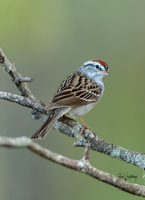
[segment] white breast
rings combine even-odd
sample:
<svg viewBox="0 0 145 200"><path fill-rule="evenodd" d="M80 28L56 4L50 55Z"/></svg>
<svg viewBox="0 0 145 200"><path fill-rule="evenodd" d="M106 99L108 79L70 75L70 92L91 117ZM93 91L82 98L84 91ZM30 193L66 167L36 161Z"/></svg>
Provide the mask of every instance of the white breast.
<svg viewBox="0 0 145 200"><path fill-rule="evenodd" d="M81 116L85 114L91 110L97 102L96 102L86 105L81 106L74 108L71 109L67 114L71 116L72 117L76 117Z"/></svg>

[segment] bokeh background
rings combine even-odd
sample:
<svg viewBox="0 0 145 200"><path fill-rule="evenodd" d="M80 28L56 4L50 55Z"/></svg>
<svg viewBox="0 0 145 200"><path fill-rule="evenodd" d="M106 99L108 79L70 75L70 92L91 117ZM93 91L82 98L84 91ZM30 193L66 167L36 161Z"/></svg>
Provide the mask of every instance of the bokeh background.
<svg viewBox="0 0 145 200"><path fill-rule="evenodd" d="M14 63L20 73L24 76L28 76L34 79L33 83L29 84L30 89L33 91L37 98L48 104L52 96L63 79L68 75L77 69L87 60L100 58L108 63L110 70L110 77L105 79L105 92L103 98L96 107L83 117L88 126L105 140L133 151L145 152L145 84L145 0L117 0L84 0L47 0L37 1L1 0L0 5L0 46L3 50L11 62ZM55 200L59 199L68 200L81 199L85 200L104 199L125 199L132 200L137 198L118 189L94 179L88 176L63 167L39 157L26 149L11 149L1 148L0 155L0 200L9 200L26 199L30 200L49 199ZM1 135L15 137L22 136L26 136L30 137L39 127L41 123L32 119L31 115L28 109L12 103L0 100L0 127ZM127 181L144 185L143 171L139 168L96 152L91 151L91 164L97 168L117 176L121 173L135 174L138 178L135 182L134 178ZM44 140L37 140L36 142L53 151L74 159L81 159L84 152L84 148L73 148L74 140L56 131L51 131ZM0 72L0 90L18 94L17 90L5 72L1 67Z"/></svg>

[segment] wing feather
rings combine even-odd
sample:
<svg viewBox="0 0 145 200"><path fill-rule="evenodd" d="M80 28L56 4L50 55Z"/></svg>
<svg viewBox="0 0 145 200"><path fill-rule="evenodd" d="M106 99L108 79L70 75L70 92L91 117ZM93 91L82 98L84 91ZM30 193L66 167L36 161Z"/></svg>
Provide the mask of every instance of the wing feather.
<svg viewBox="0 0 145 200"><path fill-rule="evenodd" d="M94 81L89 78L82 73L77 71L72 74L65 79L60 86L57 91L54 95L49 106L48 105L49 110L52 106L52 108L59 107L74 107L89 104L94 102L98 100L98 99L101 94L101 87L97 85Z"/></svg>

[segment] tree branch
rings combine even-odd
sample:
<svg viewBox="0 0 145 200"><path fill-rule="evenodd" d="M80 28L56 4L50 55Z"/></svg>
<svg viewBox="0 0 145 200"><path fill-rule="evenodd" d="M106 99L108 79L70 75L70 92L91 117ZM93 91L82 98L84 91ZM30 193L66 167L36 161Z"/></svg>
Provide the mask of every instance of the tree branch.
<svg viewBox="0 0 145 200"><path fill-rule="evenodd" d="M0 91L0 99L6 100L12 102L16 103L20 105L28 108L33 109L36 111L40 112L40 113L48 115L47 114L47 110L46 112L44 105L43 107L40 103L36 103L34 102L29 98L15 94L10 93L6 92L4 92Z"/></svg>
<svg viewBox="0 0 145 200"><path fill-rule="evenodd" d="M71 169L84 173L94 178L109 184L129 193L139 196L145 197L145 186L130 183L116 177L115 176L97 169L98 168L93 167L89 162L90 144L87 144L84 157L80 160L74 160L61 155L53 152L47 149L42 147L26 137L11 138L7 137L1 137L0 135L0 146L6 147L17 148L27 148L35 153L39 156L41 156L44 158Z"/></svg>
<svg viewBox="0 0 145 200"><path fill-rule="evenodd" d="M145 155L144 153L134 152L115 145L105 141L98 136L94 133L93 133L89 130L85 130L83 134L81 136L80 133L81 125L80 125L75 121L65 116L61 119L57 122L56 121L55 126L54 128L67 135L77 140L79 142L74 143L74 147L86 147L86 144L90 142L91 144L91 148L92 150L100 152L110 156L110 157L119 159L120 160L130 163L141 168L141 169L145 169ZM40 120L40 115L43 122L47 117L46 115L47 113L44 107L39 103L34 103L31 99L18 95L5 92L0 92L0 99L2 99L17 103L23 106L30 108L34 110L35 119L36 119L36 113L40 111L38 119L39 118Z"/></svg>
<svg viewBox="0 0 145 200"><path fill-rule="evenodd" d="M145 153L134 152L115 145L103 140L93 132L87 129L84 130L83 134L80 135L80 131L82 126L74 120L65 116L60 119L55 123L54 128L58 130L64 134L73 138L78 141L73 145L76 147L86 147L86 152L84 157L82 160L78 161L67 158L43 148L37 144L33 142L28 138L25 137L12 139L13 138L8 138L0 137L0 145L8 147L26 147L38 154L50 160L75 170L83 172L95 178L110 184L123 190L131 193L136 195L145 196L145 190L144 186L141 186L136 184L132 184L122 180L110 174L101 171L93 167L89 163L89 154L90 148L95 151L97 151L118 159L132 164L141 168L141 169L145 169ZM2 99L13 102L26 107L30 109L33 118L40 120L44 122L47 118L47 112L45 109L45 104L38 100L28 87L26 82L30 82L33 80L27 77L25 78L19 73L17 71L16 67L12 64L9 61L1 49L0 50L0 63L9 75L12 81L18 89L21 95L13 94L5 92L0 92L0 99ZM87 144L90 143L90 145Z"/></svg>
<svg viewBox="0 0 145 200"><path fill-rule="evenodd" d="M1 65L9 75L12 81L16 86L21 94L21 95L29 98L35 102L40 103L40 101L36 99L36 98L29 88L28 87L26 83L27 82L31 82L32 80L31 78L25 77L27 78L21 77L23 76L19 73L18 72L15 66L13 65L15 64L10 63L10 62L7 58L3 52L1 48L0 49L0 63Z"/></svg>

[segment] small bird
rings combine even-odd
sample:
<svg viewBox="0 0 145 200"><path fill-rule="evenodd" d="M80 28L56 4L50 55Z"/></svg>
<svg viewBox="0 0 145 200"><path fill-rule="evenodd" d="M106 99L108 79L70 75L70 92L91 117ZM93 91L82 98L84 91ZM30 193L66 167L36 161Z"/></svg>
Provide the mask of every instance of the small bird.
<svg viewBox="0 0 145 200"><path fill-rule="evenodd" d="M84 128L88 128L84 121L82 120L81 116L87 113L88 112L98 103L102 96L104 91L104 86L103 81L106 76L109 76L109 71L107 63L99 59L95 59L97 60L90 60L86 62L75 72L69 75L62 83L54 95L49 105L45 108L48 112L48 117L44 124L43 124L31 138L31 139L40 138L40 139L44 138L53 126L56 121L64 115L68 115L72 117L79 117L83 123L84 124Z"/></svg>

